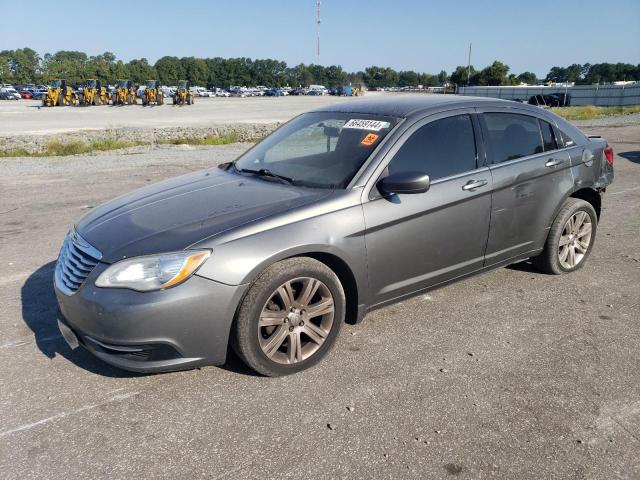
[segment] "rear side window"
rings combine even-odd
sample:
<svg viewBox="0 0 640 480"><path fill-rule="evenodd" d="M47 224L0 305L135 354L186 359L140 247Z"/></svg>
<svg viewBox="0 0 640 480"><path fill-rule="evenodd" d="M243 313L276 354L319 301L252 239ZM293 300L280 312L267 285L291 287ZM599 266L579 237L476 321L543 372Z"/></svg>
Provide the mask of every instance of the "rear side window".
<svg viewBox="0 0 640 480"><path fill-rule="evenodd" d="M557 146L554 133L553 128L547 121L539 120L542 133L543 142L544 146L544 151L549 151L556 150Z"/></svg>
<svg viewBox="0 0 640 480"><path fill-rule="evenodd" d="M576 145L575 141L567 134L563 131L562 130L558 130L560 134L562 143L564 147L571 147Z"/></svg>
<svg viewBox="0 0 640 480"><path fill-rule="evenodd" d="M391 161L388 167L389 174L412 171L425 173L429 175L430 181L476 169L476 148L472 122L469 115L458 115L434 121L425 125L412 134L405 142Z"/></svg>
<svg viewBox="0 0 640 480"><path fill-rule="evenodd" d="M493 155L493 163L499 163L543 152L543 147L541 134L538 119L527 115L504 113L485 113L484 116L488 132L488 138Z"/></svg>

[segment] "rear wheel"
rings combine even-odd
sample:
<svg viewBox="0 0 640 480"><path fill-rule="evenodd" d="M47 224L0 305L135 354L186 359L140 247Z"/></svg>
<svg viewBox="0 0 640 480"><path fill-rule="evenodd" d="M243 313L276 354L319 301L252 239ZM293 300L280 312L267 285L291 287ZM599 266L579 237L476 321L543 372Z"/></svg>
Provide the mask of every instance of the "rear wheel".
<svg viewBox="0 0 640 480"><path fill-rule="evenodd" d="M533 264L542 271L552 274L560 274L572 272L582 267L586 261L593 247L597 228L597 215L592 205L584 200L573 198L568 198L558 214L551 227L543 252L537 257L533 259Z"/></svg>
<svg viewBox="0 0 640 480"><path fill-rule="evenodd" d="M338 278L332 270L318 260L301 257L281 261L266 269L249 289L240 307L235 324L232 339L233 348L249 367L266 376L279 376L294 373L315 365L329 352L337 337L345 316L345 295Z"/></svg>

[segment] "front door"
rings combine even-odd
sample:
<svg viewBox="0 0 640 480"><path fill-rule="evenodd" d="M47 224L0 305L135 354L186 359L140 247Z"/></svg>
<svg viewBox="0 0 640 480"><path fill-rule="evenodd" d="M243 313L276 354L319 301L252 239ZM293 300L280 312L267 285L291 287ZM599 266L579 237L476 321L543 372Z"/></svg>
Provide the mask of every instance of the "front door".
<svg viewBox="0 0 640 480"><path fill-rule="evenodd" d="M488 233L491 202L491 177L488 168L478 163L478 148L472 112L440 114L421 121L408 131L388 155L391 159L381 176L406 171L423 172L430 176L431 186L427 192L419 194L395 194L384 197L374 188L363 205L366 228L365 236L369 278L373 304L381 303L428 287L482 268Z"/></svg>

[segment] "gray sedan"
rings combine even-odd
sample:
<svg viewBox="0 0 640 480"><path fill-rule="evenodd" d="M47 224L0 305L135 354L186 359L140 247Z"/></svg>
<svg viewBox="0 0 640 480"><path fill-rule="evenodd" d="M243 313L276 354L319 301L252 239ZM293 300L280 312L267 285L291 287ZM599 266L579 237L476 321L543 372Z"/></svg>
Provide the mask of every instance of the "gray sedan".
<svg viewBox="0 0 640 480"><path fill-rule="evenodd" d="M110 364L135 371L154 372L225 363L229 345L254 371L271 376L289 374L313 366L329 352L344 322L360 322L368 311L471 275L529 259L542 271L553 274L569 273L583 266L593 248L604 190L613 178L613 152L604 139L588 137L556 115L536 107L496 100L441 95L360 100L316 110L296 117L233 162L143 188L94 209L74 226L64 241L56 267L54 284L60 309L59 328L72 347L80 345Z"/></svg>

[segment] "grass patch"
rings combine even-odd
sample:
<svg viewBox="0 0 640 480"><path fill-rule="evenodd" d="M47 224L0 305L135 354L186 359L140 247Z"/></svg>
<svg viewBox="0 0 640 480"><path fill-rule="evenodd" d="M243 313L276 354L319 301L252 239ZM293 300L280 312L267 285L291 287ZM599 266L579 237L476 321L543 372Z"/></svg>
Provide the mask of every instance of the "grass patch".
<svg viewBox="0 0 640 480"><path fill-rule="evenodd" d="M162 139L157 141L158 144L188 145L223 145L240 142L240 137L236 134L226 134L228 135L216 136L218 135L202 137L187 137L172 139Z"/></svg>
<svg viewBox="0 0 640 480"><path fill-rule="evenodd" d="M551 111L567 120L590 120L604 117L622 115L626 115L636 113L640 113L640 106L615 106L607 107L587 106L577 107L555 107L550 109Z"/></svg>
<svg viewBox="0 0 640 480"><path fill-rule="evenodd" d="M35 157L58 156L64 156L88 153L96 151L105 151L125 148L147 144L147 142L135 141L129 141L110 139L98 140L89 142L77 141L66 142L56 141L51 141L46 144L45 148L35 152L30 152L22 148L5 150L0 150L0 158L13 157Z"/></svg>

